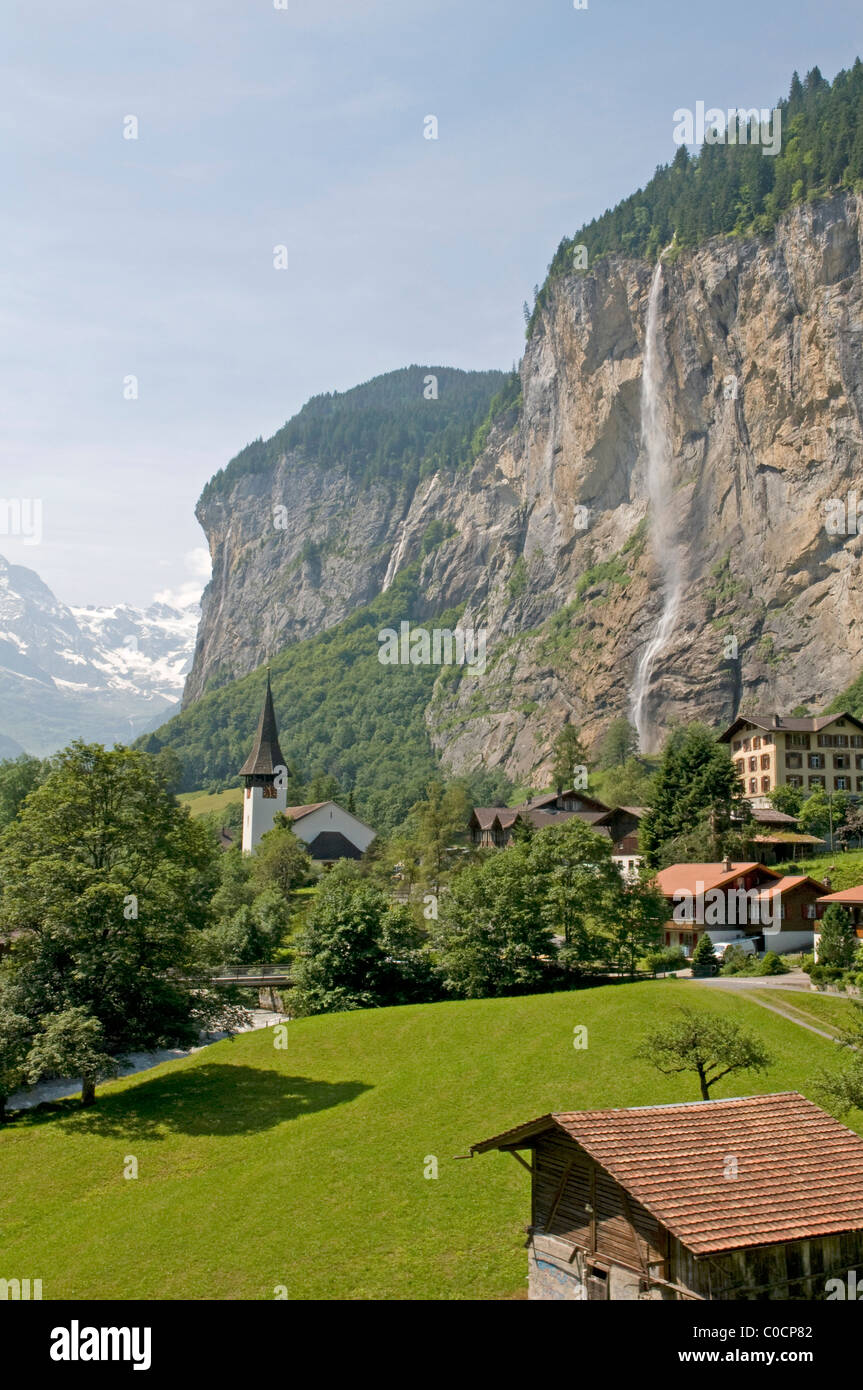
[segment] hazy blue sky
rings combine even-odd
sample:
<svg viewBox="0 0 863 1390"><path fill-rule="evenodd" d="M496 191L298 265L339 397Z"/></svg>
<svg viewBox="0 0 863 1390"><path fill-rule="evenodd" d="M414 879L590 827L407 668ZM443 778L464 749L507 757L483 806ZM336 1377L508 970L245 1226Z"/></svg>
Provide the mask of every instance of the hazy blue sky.
<svg viewBox="0 0 863 1390"><path fill-rule="evenodd" d="M565 0L289 0L285 11L268 0L75 0L6 0L0 19L0 249L0 497L42 497L45 533L39 546L0 534L0 553L37 570L66 602L148 601L157 590L180 590L190 579L189 555L204 543L192 509L205 480L253 437L272 434L307 398L413 362L508 368L523 347L522 303L541 279L560 237L635 189L674 154L672 114L677 107L768 105L786 93L791 72L818 64L828 78L863 52L861 0L727 0L717 5L652 0L590 0L586 11ZM273 269L273 246L289 246L288 271ZM439 140L423 139L423 120L432 113L439 121ZM138 376L139 399L123 400L124 377ZM122 138L128 114L140 122L137 141Z"/></svg>

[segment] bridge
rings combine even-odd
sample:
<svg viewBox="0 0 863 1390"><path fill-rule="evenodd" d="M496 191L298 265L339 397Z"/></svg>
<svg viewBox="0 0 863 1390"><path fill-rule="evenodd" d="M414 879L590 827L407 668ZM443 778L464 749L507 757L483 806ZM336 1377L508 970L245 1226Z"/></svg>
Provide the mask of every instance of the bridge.
<svg viewBox="0 0 863 1390"><path fill-rule="evenodd" d="M238 967L224 973L210 977L208 982L215 987L230 987L241 986L258 988L271 987L286 987L291 985L292 980L285 963L259 963L254 965Z"/></svg>

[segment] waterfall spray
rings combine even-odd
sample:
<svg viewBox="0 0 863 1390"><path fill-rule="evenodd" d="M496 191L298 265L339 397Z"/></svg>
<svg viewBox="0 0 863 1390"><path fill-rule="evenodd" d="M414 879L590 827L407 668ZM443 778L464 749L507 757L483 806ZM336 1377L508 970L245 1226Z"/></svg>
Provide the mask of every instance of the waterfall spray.
<svg viewBox="0 0 863 1390"><path fill-rule="evenodd" d="M648 303L643 370L641 387L642 439L647 461L646 477L649 506L650 544L661 573L663 606L655 631L641 654L635 676L631 699L632 720L637 730L641 752L654 752L655 733L647 708L647 697L656 660L670 638L676 622L680 603L682 582L680 558L673 507L670 449L664 423L662 392L664 357L661 337L659 306L662 284L662 260L660 256L655 270Z"/></svg>

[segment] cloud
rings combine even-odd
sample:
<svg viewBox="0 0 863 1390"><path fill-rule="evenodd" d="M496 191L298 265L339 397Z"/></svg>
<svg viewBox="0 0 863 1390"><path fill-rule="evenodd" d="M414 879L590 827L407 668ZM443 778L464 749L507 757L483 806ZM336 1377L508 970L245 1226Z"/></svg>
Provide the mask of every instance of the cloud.
<svg viewBox="0 0 863 1390"><path fill-rule="evenodd" d="M166 588L157 592L154 596L154 602L164 604L181 610L198 606L203 590L211 575L211 562L209 552L205 547L197 547L185 553L183 560L184 567L191 577L175 589Z"/></svg>

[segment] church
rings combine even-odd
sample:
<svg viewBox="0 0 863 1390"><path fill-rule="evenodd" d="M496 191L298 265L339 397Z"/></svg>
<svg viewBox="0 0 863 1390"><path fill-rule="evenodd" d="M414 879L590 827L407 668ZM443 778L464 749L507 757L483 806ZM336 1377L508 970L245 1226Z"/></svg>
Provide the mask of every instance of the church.
<svg viewBox="0 0 863 1390"><path fill-rule="evenodd" d="M252 751L240 770L244 785L242 845L243 853L252 853L266 832L272 829L277 816L284 815L291 821L294 834L304 843L315 865L326 867L340 859L348 858L359 859L375 837L375 832L356 817L332 801L289 807L287 803L287 767L280 748L268 667L266 691Z"/></svg>

